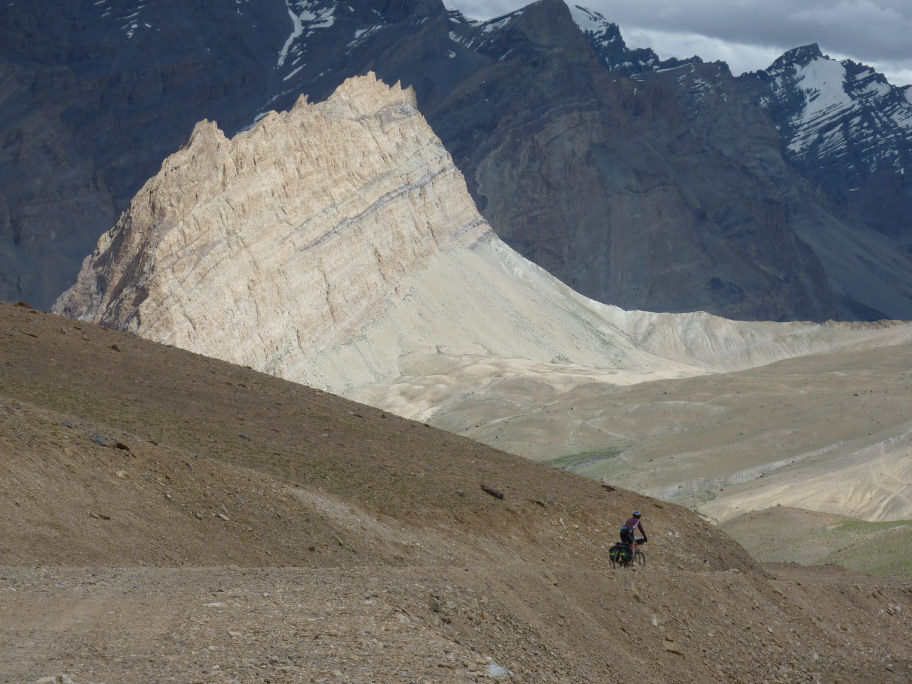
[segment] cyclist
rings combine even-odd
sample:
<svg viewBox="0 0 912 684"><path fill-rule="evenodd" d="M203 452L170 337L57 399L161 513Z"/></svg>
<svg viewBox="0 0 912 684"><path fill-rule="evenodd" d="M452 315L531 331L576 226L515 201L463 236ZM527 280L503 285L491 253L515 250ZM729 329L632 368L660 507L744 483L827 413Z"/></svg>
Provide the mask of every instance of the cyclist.
<svg viewBox="0 0 912 684"><path fill-rule="evenodd" d="M647 536L643 527L641 519L641 514L638 510L633 512L632 517L627 520L621 528L621 540L625 543L629 545L633 543L635 539L635 534L637 530L642 534L642 538L635 540L644 543L648 541Z"/></svg>

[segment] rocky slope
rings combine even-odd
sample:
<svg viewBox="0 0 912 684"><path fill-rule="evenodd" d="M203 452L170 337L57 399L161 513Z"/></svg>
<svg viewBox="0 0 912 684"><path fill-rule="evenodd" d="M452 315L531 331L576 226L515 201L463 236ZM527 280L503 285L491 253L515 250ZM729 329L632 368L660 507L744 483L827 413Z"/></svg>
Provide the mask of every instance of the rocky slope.
<svg viewBox="0 0 912 684"><path fill-rule="evenodd" d="M757 567L735 543L688 511L532 463L438 430L246 369L87 324L0 303L0 491L9 509L0 521L0 678L19 681L227 681L563 681L598 682L639 677L649 681L907 681L912 665L908 638L912 601L909 582L869 578L824 568ZM644 511L649 532L647 567L621 571L605 567L605 552L615 538L615 524L635 506ZM504 494L502 500L482 491L481 484Z"/></svg>
<svg viewBox="0 0 912 684"><path fill-rule="evenodd" d="M474 22L434 1L382 4L263 0L234 7L207 5L187 14L167 2L118 8L100 2L77 14L53 0L7 4L0 10L11 94L0 120L9 152L8 219L4 225L6 298L27 298L43 307L76 276L78 244L84 253L200 119L215 120L230 136L273 109L290 109L301 92L322 100L349 76L373 70L387 82L412 85L420 108L455 159L481 212L507 243L582 293L613 305L657 311L705 311L741 319L912 318L908 295L908 258L891 237L865 229L867 218L847 214L805 182L782 159L779 136L768 113L735 92L725 66L685 62L687 79L655 69L669 65L625 49L615 26L609 50L605 30L586 41L563 2L548 0L490 22ZM74 183L62 190L45 170L53 166L27 141L51 138ZM87 199L81 215L55 196L70 197L71 188ZM720 79L723 85L696 110L705 82ZM44 259L66 247L52 270Z"/></svg>

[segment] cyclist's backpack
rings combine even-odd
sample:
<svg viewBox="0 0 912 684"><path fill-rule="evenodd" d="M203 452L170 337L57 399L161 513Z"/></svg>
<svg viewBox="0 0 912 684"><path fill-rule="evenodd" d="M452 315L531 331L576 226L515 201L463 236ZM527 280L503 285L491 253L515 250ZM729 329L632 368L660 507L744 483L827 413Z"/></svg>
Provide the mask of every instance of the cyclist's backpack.
<svg viewBox="0 0 912 684"><path fill-rule="evenodd" d="M619 542L609 549L609 558L612 562L624 564L628 563L631 559L631 552L630 547L620 542Z"/></svg>

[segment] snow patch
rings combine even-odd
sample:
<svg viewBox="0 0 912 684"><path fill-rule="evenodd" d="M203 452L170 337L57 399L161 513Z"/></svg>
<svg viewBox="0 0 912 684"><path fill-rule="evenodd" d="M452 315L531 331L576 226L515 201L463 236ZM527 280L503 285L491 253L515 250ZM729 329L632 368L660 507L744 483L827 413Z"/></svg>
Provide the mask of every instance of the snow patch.
<svg viewBox="0 0 912 684"><path fill-rule="evenodd" d="M789 150L798 154L808 141L808 136L813 136L822 121L838 116L855 107L855 103L845 90L846 74L845 67L839 62L825 58L811 60L806 66L798 68L795 85L805 94L805 108L793 118L792 124L798 131L789 145ZM838 144L831 133L827 146L831 147Z"/></svg>
<svg viewBox="0 0 912 684"><path fill-rule="evenodd" d="M798 84L806 92L807 102L802 119L802 123L806 123L829 113L852 108L854 103L844 89L845 77L845 69L842 64L833 60L818 59L811 62L799 71Z"/></svg>
<svg viewBox="0 0 912 684"><path fill-rule="evenodd" d="M309 36L312 29L319 29L331 27L334 23L334 17L335 5L328 7L319 7L317 3L310 0L303 2L295 3L289 0L284 0L292 23L292 31L279 53L276 67L283 67L294 41L302 35L306 22Z"/></svg>
<svg viewBox="0 0 912 684"><path fill-rule="evenodd" d="M383 28L382 25L375 25L365 29L359 29L355 31L353 39L345 46L348 48L352 48L364 42L369 37Z"/></svg>
<svg viewBox="0 0 912 684"><path fill-rule="evenodd" d="M601 14L579 5L573 5L569 7L573 21L583 33L590 33L597 34L601 32L605 29L606 25L611 23Z"/></svg>
<svg viewBox="0 0 912 684"><path fill-rule="evenodd" d="M498 30L508 23L512 19L522 15L525 11L525 9L520 9L513 12L480 24L482 32L486 34Z"/></svg>
<svg viewBox="0 0 912 684"><path fill-rule="evenodd" d="M125 33L128 39L132 39L136 33L140 26L138 19L140 15L146 6L146 3L140 3L119 20L122 21L121 28ZM112 8L108 7L102 16L105 17L109 16ZM150 24L145 24L145 26L151 28Z"/></svg>
<svg viewBox="0 0 912 684"><path fill-rule="evenodd" d="M306 64L302 64L294 69L285 76L283 77L282 81L287 81L296 75Z"/></svg>

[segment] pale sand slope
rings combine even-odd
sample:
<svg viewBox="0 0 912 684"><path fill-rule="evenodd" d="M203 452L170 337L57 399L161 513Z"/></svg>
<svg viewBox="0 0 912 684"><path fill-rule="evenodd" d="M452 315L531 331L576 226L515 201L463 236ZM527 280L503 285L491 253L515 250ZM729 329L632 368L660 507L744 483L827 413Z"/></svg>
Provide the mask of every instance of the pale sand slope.
<svg viewBox="0 0 912 684"><path fill-rule="evenodd" d="M840 350L849 351L912 342L912 324L820 324L804 323L736 322L703 313L663 314L623 310L582 297L494 237L472 247L433 256L427 268L403 278L387 313L347 343L310 357L292 374L358 400L392 410L407 417L424 420L447 411L448 406L475 398L482 402L508 379L537 386L539 395L516 399L520 414L537 406L540 401L591 382L625 386L658 379L677 378L762 366L782 359ZM400 376L376 374L373 383L341 374L381 354L396 355L381 366L395 366Z"/></svg>
<svg viewBox="0 0 912 684"><path fill-rule="evenodd" d="M874 520L912 519L912 346L905 344L862 351L846 351L797 358L745 371L647 383L626 387L590 382L568 391L530 378L492 383L486 390L450 403L430 419L431 423L532 458L547 461L648 494L692 506L714 519L723 520L747 511L780 504Z"/></svg>

